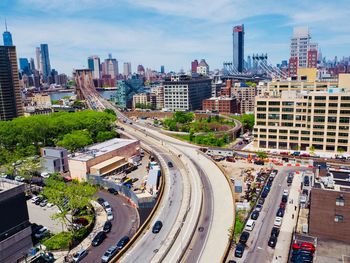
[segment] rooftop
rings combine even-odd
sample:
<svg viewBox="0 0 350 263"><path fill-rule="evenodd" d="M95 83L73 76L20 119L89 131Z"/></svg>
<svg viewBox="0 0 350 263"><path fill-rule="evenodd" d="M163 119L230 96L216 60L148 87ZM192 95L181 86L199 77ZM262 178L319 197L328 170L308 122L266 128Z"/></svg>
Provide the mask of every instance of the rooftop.
<svg viewBox="0 0 350 263"><path fill-rule="evenodd" d="M70 159L72 160L83 161L87 161L89 160L105 154L112 151L119 149L135 142L138 140L126 139L115 138L104 142L92 145L88 147L83 151L74 153Z"/></svg>

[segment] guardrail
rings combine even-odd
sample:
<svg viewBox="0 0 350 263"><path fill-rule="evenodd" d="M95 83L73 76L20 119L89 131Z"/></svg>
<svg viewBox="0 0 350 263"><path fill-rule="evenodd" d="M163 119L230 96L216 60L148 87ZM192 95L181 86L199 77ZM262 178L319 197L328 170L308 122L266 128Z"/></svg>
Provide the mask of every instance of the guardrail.
<svg viewBox="0 0 350 263"><path fill-rule="evenodd" d="M145 221L139 228L124 248L119 251L112 259L111 262L117 262L124 254L135 242L149 225L154 216L154 215L158 208L162 199L164 191L165 185L165 180L162 178L161 183L160 189L158 195L156 203L149 215ZM158 153L157 153L152 150L150 150L160 164L160 159ZM162 176L163 177L165 175L165 171L163 166L161 166L161 170ZM150 151L145 150L148 152Z"/></svg>

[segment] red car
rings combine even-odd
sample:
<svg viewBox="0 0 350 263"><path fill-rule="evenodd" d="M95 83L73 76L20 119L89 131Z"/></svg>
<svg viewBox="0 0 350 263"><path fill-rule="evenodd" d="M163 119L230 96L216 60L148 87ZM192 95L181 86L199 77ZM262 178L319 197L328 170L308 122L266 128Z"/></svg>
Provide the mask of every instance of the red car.
<svg viewBox="0 0 350 263"><path fill-rule="evenodd" d="M305 153L303 153L299 155L301 156L299 157L310 157L310 154Z"/></svg>
<svg viewBox="0 0 350 263"><path fill-rule="evenodd" d="M299 250L299 249L311 251L313 253L314 253L316 249L315 250L315 246L311 243L307 242L302 242L301 244L296 242L292 244L292 249L295 250Z"/></svg>
<svg viewBox="0 0 350 263"><path fill-rule="evenodd" d="M280 152L280 155L289 155L289 152Z"/></svg>
<svg viewBox="0 0 350 263"><path fill-rule="evenodd" d="M279 207L283 209L287 208L286 207L286 203L282 202L281 202Z"/></svg>

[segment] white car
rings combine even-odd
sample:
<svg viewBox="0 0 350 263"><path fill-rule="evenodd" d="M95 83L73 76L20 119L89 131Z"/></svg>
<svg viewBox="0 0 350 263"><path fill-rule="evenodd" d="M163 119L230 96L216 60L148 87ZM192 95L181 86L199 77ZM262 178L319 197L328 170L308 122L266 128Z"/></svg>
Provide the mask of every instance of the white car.
<svg viewBox="0 0 350 263"><path fill-rule="evenodd" d="M42 172L44 173L41 173L41 177L45 178L49 178L50 176L50 174L46 172Z"/></svg>
<svg viewBox="0 0 350 263"><path fill-rule="evenodd" d="M107 207L106 209L105 207L105 211L108 213L112 213L112 208L111 207Z"/></svg>
<svg viewBox="0 0 350 263"><path fill-rule="evenodd" d="M47 207L50 208L54 206L55 205L51 203L47 203Z"/></svg>
<svg viewBox="0 0 350 263"><path fill-rule="evenodd" d="M274 222L274 226L279 227L281 226L282 222L282 217L276 217Z"/></svg>
<svg viewBox="0 0 350 263"><path fill-rule="evenodd" d="M112 219L113 221L114 217L112 212L107 212L107 220L111 221Z"/></svg>
<svg viewBox="0 0 350 263"><path fill-rule="evenodd" d="M284 195L288 196L289 192L288 189L284 189L283 194Z"/></svg>
<svg viewBox="0 0 350 263"><path fill-rule="evenodd" d="M38 196L34 196L31 198L31 202L34 203L40 198Z"/></svg>
<svg viewBox="0 0 350 263"><path fill-rule="evenodd" d="M15 179L15 181L22 182L26 179L20 176L16 176Z"/></svg>
<svg viewBox="0 0 350 263"><path fill-rule="evenodd" d="M74 262L78 262L82 260L88 253L88 251L84 249L81 249L81 250L74 254L73 257Z"/></svg>

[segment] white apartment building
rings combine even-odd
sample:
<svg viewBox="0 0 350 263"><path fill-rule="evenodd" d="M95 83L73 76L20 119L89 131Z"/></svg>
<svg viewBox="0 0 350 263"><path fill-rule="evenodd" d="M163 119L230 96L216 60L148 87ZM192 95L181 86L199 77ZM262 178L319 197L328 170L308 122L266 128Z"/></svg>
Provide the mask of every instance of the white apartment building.
<svg viewBox="0 0 350 263"><path fill-rule="evenodd" d="M308 65L308 51L311 49L317 49L317 44L314 43L310 43L311 37L308 27L295 27L293 31L293 35L291 39L290 53L290 57L294 58L298 58L298 67L301 68L306 68Z"/></svg>

